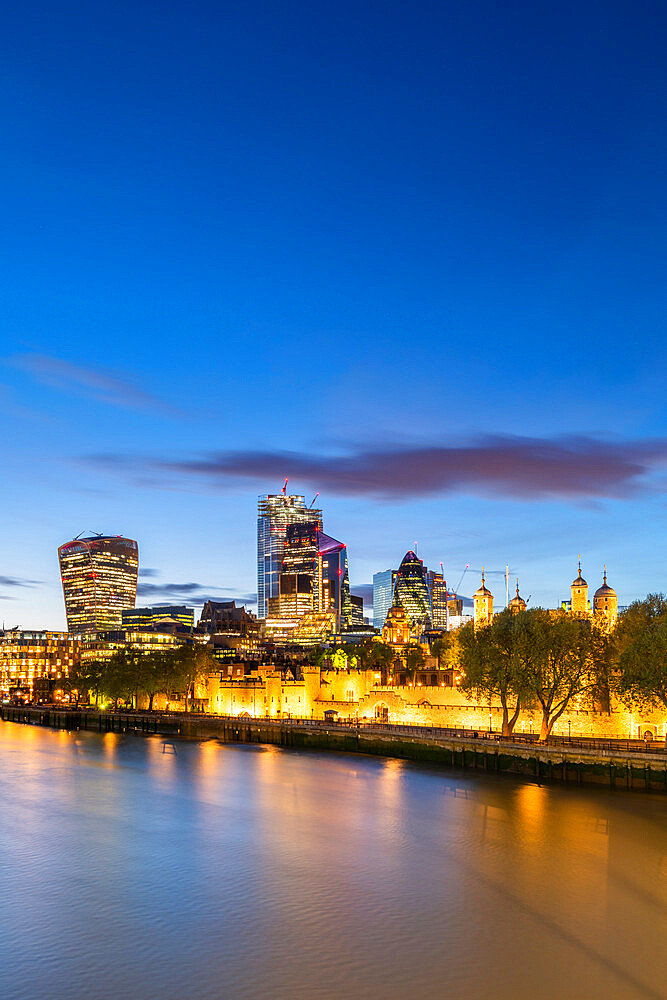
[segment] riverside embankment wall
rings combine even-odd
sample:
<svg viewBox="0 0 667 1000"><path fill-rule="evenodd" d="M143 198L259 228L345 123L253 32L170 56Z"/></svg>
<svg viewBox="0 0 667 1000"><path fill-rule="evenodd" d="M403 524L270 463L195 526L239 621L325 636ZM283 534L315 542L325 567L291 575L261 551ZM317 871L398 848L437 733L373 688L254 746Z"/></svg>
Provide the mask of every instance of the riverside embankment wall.
<svg viewBox="0 0 667 1000"><path fill-rule="evenodd" d="M320 722L152 713L116 713L2 706L0 718L4 721L72 730L85 730L102 733L117 732L195 740L215 739L224 742L260 743L291 748L352 752L399 758L447 767L522 775L538 781L562 781L667 792L667 752L657 747L650 752L634 749L578 745L571 746L504 741L490 735L448 734L426 729L421 733L417 727L329 724Z"/></svg>

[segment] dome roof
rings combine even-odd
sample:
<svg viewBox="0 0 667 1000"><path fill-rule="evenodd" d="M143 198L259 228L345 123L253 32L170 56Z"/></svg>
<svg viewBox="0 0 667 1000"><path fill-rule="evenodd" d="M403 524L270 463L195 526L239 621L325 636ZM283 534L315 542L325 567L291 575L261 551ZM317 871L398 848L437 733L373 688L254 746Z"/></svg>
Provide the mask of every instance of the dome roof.
<svg viewBox="0 0 667 1000"><path fill-rule="evenodd" d="M588 586L587 581L582 577L581 570L581 559L579 559L578 577L572 582L572 587Z"/></svg>
<svg viewBox="0 0 667 1000"><path fill-rule="evenodd" d="M481 584L477 591L474 593L473 598L486 597L492 597L491 592L486 588L485 583L484 571L482 569L482 577Z"/></svg>
<svg viewBox="0 0 667 1000"><path fill-rule="evenodd" d="M603 578L603 583L596 591L594 597L617 597L616 593L607 583L607 579L606 568L605 570Z"/></svg>
<svg viewBox="0 0 667 1000"><path fill-rule="evenodd" d="M518 581L517 579L516 588L516 593L514 597L509 601L508 607L513 608L519 610L524 610L526 607L526 601L521 597L519 593Z"/></svg>

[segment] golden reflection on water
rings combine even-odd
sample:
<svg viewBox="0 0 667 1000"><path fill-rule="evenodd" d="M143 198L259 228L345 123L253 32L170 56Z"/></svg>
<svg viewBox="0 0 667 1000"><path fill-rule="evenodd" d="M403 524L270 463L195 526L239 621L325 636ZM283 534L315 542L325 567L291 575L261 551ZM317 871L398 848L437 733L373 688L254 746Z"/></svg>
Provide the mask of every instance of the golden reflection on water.
<svg viewBox="0 0 667 1000"><path fill-rule="evenodd" d="M199 744L118 734L69 733L0 723L0 853L4 874L0 921L2 1000L32 1000L36 997L103 1000L138 995L144 1000L189 996L215 999L353 997L389 1000L407 997L498 998L654 998L665 997L667 913L667 797L572 787L538 785L485 775L424 769L400 761L205 742Z"/></svg>

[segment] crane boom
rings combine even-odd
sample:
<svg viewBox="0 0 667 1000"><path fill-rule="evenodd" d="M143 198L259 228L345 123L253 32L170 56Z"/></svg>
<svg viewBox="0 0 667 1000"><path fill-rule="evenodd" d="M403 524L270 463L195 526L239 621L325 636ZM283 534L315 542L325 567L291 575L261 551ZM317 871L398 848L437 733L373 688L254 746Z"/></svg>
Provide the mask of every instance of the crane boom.
<svg viewBox="0 0 667 1000"><path fill-rule="evenodd" d="M459 589L469 567L469 564L466 564L466 566L461 576L455 589L455 594L458 594Z"/></svg>

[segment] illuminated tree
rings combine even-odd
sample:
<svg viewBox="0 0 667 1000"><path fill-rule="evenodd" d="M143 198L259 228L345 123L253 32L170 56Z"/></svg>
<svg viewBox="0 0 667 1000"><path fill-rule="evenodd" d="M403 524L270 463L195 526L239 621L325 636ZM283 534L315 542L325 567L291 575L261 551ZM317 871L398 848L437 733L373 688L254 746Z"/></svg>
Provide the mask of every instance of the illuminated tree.
<svg viewBox="0 0 667 1000"><path fill-rule="evenodd" d="M406 677L414 684L418 671L424 668L426 658L422 646L415 644L410 644L405 649L405 669Z"/></svg>
<svg viewBox="0 0 667 1000"><path fill-rule="evenodd" d="M387 684L390 671L396 655L395 651L392 646L381 641L372 641L366 662L368 667L380 673L381 677L381 683L383 686Z"/></svg>
<svg viewBox="0 0 667 1000"><path fill-rule="evenodd" d="M659 707L667 709L667 616L659 613L647 617L643 629L633 630L633 638L626 634L623 648L619 658L620 672L618 683L619 693L629 707L637 706L642 711L651 710ZM665 740L667 745L667 729Z"/></svg>
<svg viewBox="0 0 667 1000"><path fill-rule="evenodd" d="M528 698L528 690L524 673L527 639L523 613L518 615L505 611L495 617L490 625L476 629L472 622L458 630L458 654L462 671L461 690L480 701L499 700L502 708L502 736L511 737L522 707Z"/></svg>
<svg viewBox="0 0 667 1000"><path fill-rule="evenodd" d="M577 697L590 693L594 680L595 655L598 635L590 619L562 612L555 613L536 608L516 616L524 630L521 658L521 684L528 697L540 706L542 713L540 740L546 741L558 720Z"/></svg>
<svg viewBox="0 0 667 1000"><path fill-rule="evenodd" d="M171 651L173 667L173 689L183 690L185 694L184 703L185 712L189 711L190 700L194 695L196 685L204 680L206 676L216 669L217 664L209 647L198 643L190 645L184 645Z"/></svg>

